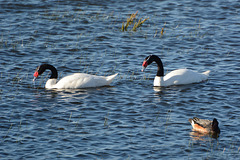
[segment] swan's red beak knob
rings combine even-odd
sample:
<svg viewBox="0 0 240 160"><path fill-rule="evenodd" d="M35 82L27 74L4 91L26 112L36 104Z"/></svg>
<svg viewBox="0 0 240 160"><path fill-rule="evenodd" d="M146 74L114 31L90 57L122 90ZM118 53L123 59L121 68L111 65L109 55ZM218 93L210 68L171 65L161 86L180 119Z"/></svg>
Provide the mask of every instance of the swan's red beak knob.
<svg viewBox="0 0 240 160"><path fill-rule="evenodd" d="M33 76L34 76L34 77L33 81L37 80L36 79L39 75L40 74L36 71Z"/></svg>
<svg viewBox="0 0 240 160"><path fill-rule="evenodd" d="M142 65L142 73L148 65L147 61L144 61Z"/></svg>

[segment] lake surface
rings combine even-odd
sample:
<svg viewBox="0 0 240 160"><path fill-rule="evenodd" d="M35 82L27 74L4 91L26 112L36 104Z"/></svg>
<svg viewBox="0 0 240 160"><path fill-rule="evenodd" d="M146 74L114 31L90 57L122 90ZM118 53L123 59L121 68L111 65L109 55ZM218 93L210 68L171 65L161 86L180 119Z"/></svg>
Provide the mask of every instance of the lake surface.
<svg viewBox="0 0 240 160"><path fill-rule="evenodd" d="M198 0L194 1L149 1L145 0L137 1L100 1L52 0L46 1L24 0L20 1L8 0L1 0L0 5L0 79L1 83L0 94L0 159L119 159L240 159L240 107L239 103L240 97L239 73L240 69L239 41L240 37L240 1L235 0L223 1ZM50 73L46 72L34 84L32 81L35 68L42 63L48 63L53 65L58 69L60 78L71 73L80 72L102 75L120 73L110 86L90 89L60 90L48 90L43 87ZM180 68L188 68L201 72L211 70L209 80L202 83L178 86L164 87L153 87L153 80L157 70L156 64L152 64L143 73L141 71L143 59L150 54L158 55L163 61L165 73ZM193 131L188 119L195 116L205 119L218 118L221 135L216 139L209 136L202 136ZM121 31L122 23L138 10L135 21L148 18L137 31L132 31L133 24L130 25L127 31Z"/></svg>

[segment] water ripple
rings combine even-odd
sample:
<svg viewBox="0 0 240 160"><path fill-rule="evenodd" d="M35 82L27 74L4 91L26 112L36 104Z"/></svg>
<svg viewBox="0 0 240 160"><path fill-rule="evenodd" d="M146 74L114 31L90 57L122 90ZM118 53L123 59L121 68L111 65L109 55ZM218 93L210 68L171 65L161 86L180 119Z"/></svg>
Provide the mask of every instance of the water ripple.
<svg viewBox="0 0 240 160"><path fill-rule="evenodd" d="M16 1L0 1L0 17L1 24L0 51L0 97L1 105L0 126L1 144L0 151L1 159L54 159L58 158L66 159L176 159L180 157L194 159L237 159L239 155L239 99L239 62L238 49L239 17L238 13L239 5L237 1L186 1L177 2L163 1L141 1L137 2L119 1L55 1L39 2L32 0ZM91 89L63 90L47 90L43 88L49 73L45 73L34 85L32 81L32 75L37 66L42 63L50 63L57 67L60 77L77 72L89 73L99 75L109 75L118 71L119 75L110 86ZM209 80L203 83L180 86L164 87L152 87L153 81L157 69L155 63L148 67L146 72L141 73L141 66L144 59L149 54L159 55L162 59L166 73L179 68L189 68L200 72L211 70ZM221 129L220 137L216 139L201 135L192 131L188 119L195 116L202 118L217 118ZM126 21L129 16L138 11L137 19L150 17L136 32L131 31L132 25L126 33L121 31L122 23Z"/></svg>

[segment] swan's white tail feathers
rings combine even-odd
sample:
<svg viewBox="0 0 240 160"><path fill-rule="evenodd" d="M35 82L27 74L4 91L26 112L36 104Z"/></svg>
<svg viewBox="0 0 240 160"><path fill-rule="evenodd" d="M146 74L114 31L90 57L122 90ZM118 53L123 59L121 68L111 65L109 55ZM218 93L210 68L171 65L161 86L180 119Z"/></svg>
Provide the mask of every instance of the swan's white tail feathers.
<svg viewBox="0 0 240 160"><path fill-rule="evenodd" d="M204 72L201 74L205 74L203 75L209 76L210 72L210 70L208 70Z"/></svg>
<svg viewBox="0 0 240 160"><path fill-rule="evenodd" d="M117 72L116 74L109 76L106 77L106 79L108 82L108 84L110 84L118 74Z"/></svg>

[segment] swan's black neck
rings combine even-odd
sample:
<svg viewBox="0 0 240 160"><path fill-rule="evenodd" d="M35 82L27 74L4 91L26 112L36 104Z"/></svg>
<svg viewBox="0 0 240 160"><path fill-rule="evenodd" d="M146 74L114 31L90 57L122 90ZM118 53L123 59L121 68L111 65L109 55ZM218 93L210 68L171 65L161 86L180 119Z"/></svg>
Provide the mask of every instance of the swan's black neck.
<svg viewBox="0 0 240 160"><path fill-rule="evenodd" d="M58 77L58 73L55 67L49 64L43 64L39 66L38 70L38 74L40 75L47 69L51 70L51 74L50 79L57 79Z"/></svg>
<svg viewBox="0 0 240 160"><path fill-rule="evenodd" d="M146 58L147 60L148 65L152 63L154 60L156 62L158 66L157 75L155 76L158 76L163 77L164 75L164 70L163 65L161 60L158 56L154 55L150 55L150 56Z"/></svg>

